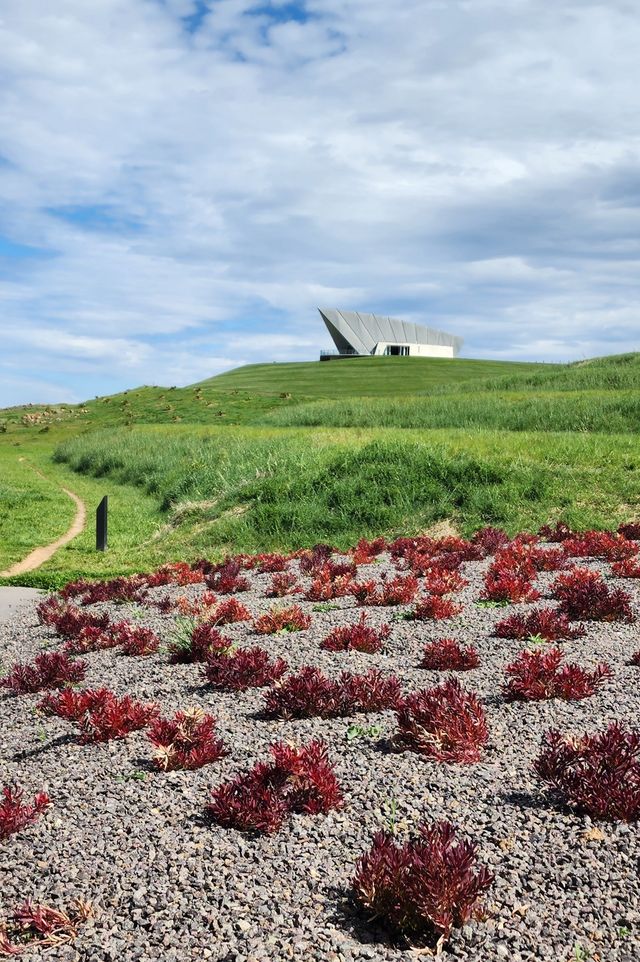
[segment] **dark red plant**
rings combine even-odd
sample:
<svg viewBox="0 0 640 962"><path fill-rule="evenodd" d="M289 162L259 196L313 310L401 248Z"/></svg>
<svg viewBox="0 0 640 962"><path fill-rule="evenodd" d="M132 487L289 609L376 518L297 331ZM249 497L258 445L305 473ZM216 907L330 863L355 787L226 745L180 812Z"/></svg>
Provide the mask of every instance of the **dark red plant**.
<svg viewBox="0 0 640 962"><path fill-rule="evenodd" d="M507 546L510 542L509 537L505 531L491 526L486 526L476 531L471 539L471 543L479 547L482 551L484 555L493 555L499 550Z"/></svg>
<svg viewBox="0 0 640 962"><path fill-rule="evenodd" d="M410 620L441 620L455 616L463 610L463 606L455 604L452 600L436 595L428 595L419 599L415 607L409 614Z"/></svg>
<svg viewBox="0 0 640 962"><path fill-rule="evenodd" d="M572 620L582 619L596 621L621 621L630 623L635 620L631 607L629 594L619 588L609 589L599 572L584 568L574 568L565 574L560 574L551 587L552 596L560 600L559 611Z"/></svg>
<svg viewBox="0 0 640 962"><path fill-rule="evenodd" d="M481 596L481 600L496 601L504 601L513 603L534 601L540 599L540 594L534 586L529 578L523 577L505 568L495 569L491 568L487 573L484 580L484 590Z"/></svg>
<svg viewBox="0 0 640 962"><path fill-rule="evenodd" d="M350 591L360 605L383 606L391 606L409 604L415 599L419 586L417 578L411 574L405 577L399 575L389 580L383 579L379 582L372 580L361 582L353 582Z"/></svg>
<svg viewBox="0 0 640 962"><path fill-rule="evenodd" d="M61 602L55 597L51 597L38 605L37 612L41 623L46 624L54 628L60 637L69 638L78 637L85 628L96 628L105 631L111 622L107 613L97 616L84 612L75 606Z"/></svg>
<svg viewBox="0 0 640 962"><path fill-rule="evenodd" d="M35 693L47 689L61 688L67 685L77 684L83 680L88 666L87 662L70 658L64 652L38 654L32 663L17 663L13 666L8 675L0 679L0 686L7 688L17 694Z"/></svg>
<svg viewBox="0 0 640 962"><path fill-rule="evenodd" d="M640 522L632 522L628 523L619 524L617 531L626 538L630 540L640 540Z"/></svg>
<svg viewBox="0 0 640 962"><path fill-rule="evenodd" d="M292 632L304 630L311 625L311 617L305 614L298 604L287 608L274 608L254 620L253 630L259 634L273 634L281 631Z"/></svg>
<svg viewBox="0 0 640 962"><path fill-rule="evenodd" d="M638 552L638 545L621 535L605 531L586 531L575 535L563 541L563 550L568 557L593 557L604 558L610 561L618 561L635 556Z"/></svg>
<svg viewBox="0 0 640 962"><path fill-rule="evenodd" d="M572 529L563 522L557 522L553 527L545 524L539 529L538 533L542 539L548 542L558 543L562 542L573 535Z"/></svg>
<svg viewBox="0 0 640 962"><path fill-rule="evenodd" d="M401 935L411 944L424 941L436 943L438 948L448 939L453 928L461 926L470 919L480 914L479 900L493 883L494 877L485 866L478 865L476 856L477 846L465 840L457 840L455 827L444 820L430 825L421 824L418 837L402 845L389 832L380 832L374 836L372 848L358 860L352 885L357 903L366 910L369 917L378 918L394 932Z"/></svg>
<svg viewBox="0 0 640 962"><path fill-rule="evenodd" d="M205 582L209 588L221 594L232 594L247 591L250 586L248 579L240 573L242 569L239 562L234 560L228 560L227 562L219 566L210 574L205 576Z"/></svg>
<svg viewBox="0 0 640 962"><path fill-rule="evenodd" d="M304 550L298 554L299 560L299 567L302 574L313 575L329 561L334 551L332 546L325 544L318 544L311 549Z"/></svg>
<svg viewBox="0 0 640 962"><path fill-rule="evenodd" d="M271 661L268 652L259 647L237 649L232 652L221 650L209 653L206 658L203 673L209 684L217 690L234 691L255 687L264 687L272 684L284 674L288 667L287 662L280 658Z"/></svg>
<svg viewBox="0 0 640 962"><path fill-rule="evenodd" d="M550 729L543 738L541 752L534 764L534 769L541 779L570 806L596 819L634 821L640 817L640 730L625 728L621 722L614 722L601 732L584 735L580 738L564 737L556 730Z"/></svg>
<svg viewBox="0 0 640 962"><path fill-rule="evenodd" d="M425 578L424 587L427 594L443 596L460 590L465 587L469 582L456 571L449 571L439 568L433 568L425 572Z"/></svg>
<svg viewBox="0 0 640 962"><path fill-rule="evenodd" d="M249 621L252 617L248 609L235 598L231 598L223 600L214 608L210 612L207 616L208 621L217 626L221 626L242 621Z"/></svg>
<svg viewBox="0 0 640 962"><path fill-rule="evenodd" d="M157 652L160 644L159 639L152 630L141 626L136 626L126 622L120 622L112 626L112 632L118 639L123 654L133 656L144 656Z"/></svg>
<svg viewBox="0 0 640 962"><path fill-rule="evenodd" d="M110 649L119 646L119 636L112 631L111 625L104 629L90 626L82 629L79 635L66 641L63 649L66 654L71 655L85 654L93 651Z"/></svg>
<svg viewBox="0 0 640 962"><path fill-rule="evenodd" d="M289 594L300 592L302 590L294 574L288 571L284 571L279 573L274 574L268 587L265 593L267 597L283 597Z"/></svg>
<svg viewBox="0 0 640 962"><path fill-rule="evenodd" d="M629 664L633 666L640 667L640 649L632 655L630 659Z"/></svg>
<svg viewBox="0 0 640 962"><path fill-rule="evenodd" d="M463 689L458 680L451 677L442 685L415 692L400 700L397 711L398 730L393 741L400 747L425 755L438 761L468 763L478 761L481 756L481 749L489 737L484 709L476 695Z"/></svg>
<svg viewBox="0 0 640 962"><path fill-rule="evenodd" d="M203 582L204 576L202 571L194 568L186 562L176 562L163 565L153 573L142 576L148 587L157 587L170 584L175 584L179 586L185 586Z"/></svg>
<svg viewBox="0 0 640 962"><path fill-rule="evenodd" d="M566 664L560 667L564 655L559 648L546 650L522 651L513 662L505 666L505 674L509 677L502 689L507 700L517 700L526 701L556 698L566 700L580 700L595 694L605 681L613 676L612 668L607 663L600 663L591 673L577 664Z"/></svg>
<svg viewBox="0 0 640 962"><path fill-rule="evenodd" d="M93 914L93 908L89 902L79 899L72 902L68 913L44 904L37 903L27 900L5 919L0 919L0 955L14 956L36 947L59 946L71 942L78 934L78 925L88 920Z"/></svg>
<svg viewBox="0 0 640 962"><path fill-rule="evenodd" d="M168 645L169 662L173 664L199 663L204 662L210 653L228 650L233 644L231 640L222 635L210 620L196 625L190 635L186 633L180 636L176 636Z"/></svg>
<svg viewBox="0 0 640 962"><path fill-rule="evenodd" d="M328 562L316 571L312 582L305 594L306 599L312 601L326 601L345 596L351 593L351 588L354 583L352 572L348 566L339 566L338 573L335 573L335 566Z"/></svg>
<svg viewBox="0 0 640 962"><path fill-rule="evenodd" d="M63 689L60 693L47 695L38 705L45 715L56 715L75 723L79 732L79 740L81 744L102 742L126 737L129 733L146 727L158 714L158 706L154 703L141 703L126 695L119 698L110 690L103 688L94 690L90 689L76 692L70 689Z"/></svg>
<svg viewBox="0 0 640 962"><path fill-rule="evenodd" d="M479 658L476 650L472 645L463 649L456 640L451 638L443 638L426 645L419 667L434 670L451 670L466 671L479 666Z"/></svg>
<svg viewBox="0 0 640 962"><path fill-rule="evenodd" d="M634 557L615 562L611 566L612 574L617 577L624 578L640 578L640 562Z"/></svg>
<svg viewBox="0 0 640 962"><path fill-rule="evenodd" d="M367 653L375 653L382 650L384 641L390 636L390 625L384 624L377 629L366 624L366 615L363 611L357 624L334 628L330 633L320 644L320 648L331 651L340 651L355 650Z"/></svg>
<svg viewBox="0 0 640 962"><path fill-rule="evenodd" d="M268 553L258 556L258 562L257 569L259 573L265 573L284 572L287 566L289 559L284 555L276 553Z"/></svg>
<svg viewBox="0 0 640 962"><path fill-rule="evenodd" d="M207 810L212 820L223 827L249 831L273 833L279 830L287 816L294 813L315 815L327 812L342 805L342 794L323 742L316 740L299 747L278 743L270 745L273 762L259 762L253 769L214 789Z"/></svg>
<svg viewBox="0 0 640 962"><path fill-rule="evenodd" d="M515 613L498 622L494 629L494 633L497 637L522 640L534 637L540 637L548 641L554 641L568 639L574 639L584 636L585 630L581 625L572 625L567 616L552 608L539 608L526 613Z"/></svg>
<svg viewBox="0 0 640 962"><path fill-rule="evenodd" d="M11 835L34 823L38 818L52 802L46 792L39 792L35 796L31 804L23 802L24 792L20 785L14 784L3 787L0 802L0 841L4 840Z"/></svg>
<svg viewBox="0 0 640 962"><path fill-rule="evenodd" d="M133 602L144 602L147 593L143 589L147 580L142 574L128 577L121 576L110 580L89 582L82 580L67 584L61 593L61 597L66 599L70 597L80 597L81 605L88 605L100 602L122 603Z"/></svg>
<svg viewBox="0 0 640 962"><path fill-rule="evenodd" d="M214 716L207 714L198 706L177 712L172 718L159 717L153 720L147 731L147 736L155 748L153 760L158 769L165 771L198 769L217 760L226 753L223 741L216 736L216 720Z"/></svg>
<svg viewBox="0 0 640 962"><path fill-rule="evenodd" d="M268 717L287 719L317 717L330 718L350 715L360 712L377 712L396 707L401 694L399 682L394 676L385 676L375 668L363 674L342 673L337 680L330 679L317 668L308 666L297 673L290 675L278 686L269 690L264 697L264 714Z"/></svg>
<svg viewBox="0 0 640 962"><path fill-rule="evenodd" d="M567 567L567 558L562 548L546 548L534 547L531 552L531 559L536 571L552 571L561 570Z"/></svg>
<svg viewBox="0 0 640 962"><path fill-rule="evenodd" d="M371 562L387 549L387 545L385 538L380 537L370 541L362 537L351 551L353 561L356 566L369 563Z"/></svg>

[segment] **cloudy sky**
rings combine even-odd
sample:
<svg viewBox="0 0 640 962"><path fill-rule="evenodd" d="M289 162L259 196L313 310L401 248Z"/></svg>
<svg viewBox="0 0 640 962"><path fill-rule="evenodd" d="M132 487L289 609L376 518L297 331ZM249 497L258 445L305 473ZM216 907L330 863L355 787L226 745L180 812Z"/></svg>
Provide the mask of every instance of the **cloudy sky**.
<svg viewBox="0 0 640 962"><path fill-rule="evenodd" d="M77 400L143 383L184 385L240 364L268 360L315 359L320 348L330 346L315 307L332 306L391 314L463 335L465 357L562 360L640 349L640 59L640 11L635 0L270 0L1 0L0 28L0 403Z"/></svg>

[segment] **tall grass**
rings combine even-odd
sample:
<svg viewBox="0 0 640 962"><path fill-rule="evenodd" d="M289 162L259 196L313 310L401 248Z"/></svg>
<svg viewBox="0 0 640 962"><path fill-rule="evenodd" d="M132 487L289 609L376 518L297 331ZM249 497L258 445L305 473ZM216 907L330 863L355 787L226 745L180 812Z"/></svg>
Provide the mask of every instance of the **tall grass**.
<svg viewBox="0 0 640 962"><path fill-rule="evenodd" d="M292 548L327 540L344 548L364 535L412 533L443 519L452 519L468 532L483 524L501 524L512 530L546 520L558 506L567 503L555 469L516 457L493 457L452 450L414 435L399 439L383 434L376 438L351 434L348 442L326 433L293 432L219 431L208 434L193 430L178 437L169 430L135 429L127 433L96 432L63 443L55 457L81 472L140 486L185 523L201 525L200 542L203 550L229 545L236 549Z"/></svg>
<svg viewBox="0 0 640 962"><path fill-rule="evenodd" d="M582 432L637 433L640 429L640 392L609 392L599 391L564 393L493 393L489 391L484 394L458 395L431 397L348 399L307 403L265 415L262 423L287 427L341 427L452 428L555 432L563 431Z"/></svg>

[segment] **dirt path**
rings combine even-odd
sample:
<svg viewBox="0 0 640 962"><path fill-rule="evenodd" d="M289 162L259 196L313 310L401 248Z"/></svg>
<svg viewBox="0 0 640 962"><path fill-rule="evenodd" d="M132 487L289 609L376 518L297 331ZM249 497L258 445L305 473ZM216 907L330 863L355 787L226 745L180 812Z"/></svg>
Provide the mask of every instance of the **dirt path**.
<svg viewBox="0 0 640 962"><path fill-rule="evenodd" d="M76 515L69 529L59 538L47 545L38 547L31 551L27 556L4 571L0 572L0 577L9 577L37 569L54 555L56 551L74 538L83 531L86 523L86 509L84 504L75 493L61 486L60 490L66 494L76 505ZM28 465L39 475L47 480L52 480L32 465ZM26 460L22 458L18 460Z"/></svg>

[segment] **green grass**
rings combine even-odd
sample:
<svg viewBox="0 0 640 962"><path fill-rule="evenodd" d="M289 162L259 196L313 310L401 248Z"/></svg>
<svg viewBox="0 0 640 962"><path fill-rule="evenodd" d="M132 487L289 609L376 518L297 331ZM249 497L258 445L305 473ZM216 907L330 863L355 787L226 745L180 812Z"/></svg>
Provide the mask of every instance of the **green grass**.
<svg viewBox="0 0 640 962"><path fill-rule="evenodd" d="M76 406L13 408L0 413L0 556L0 570L67 530L75 508L56 486L65 485L84 499L90 519L87 531L56 554L39 572L19 578L20 583L57 585L74 576L106 576L154 567L167 560L219 557L227 551L287 549L329 540L345 548L363 535L412 533L446 518L466 532L484 523L501 524L511 532L560 517L576 527L609 527L640 514L640 403L640 355L626 355L570 365L525 365L482 361L394 358L245 367L187 388L143 387ZM96 504L106 492L110 498L110 549L104 554L95 552L93 518ZM39 466L44 478L27 469L28 464Z"/></svg>
<svg viewBox="0 0 640 962"><path fill-rule="evenodd" d="M562 433L551 434L450 430L397 432L385 429L315 430L311 445L308 430L237 429L233 432L184 428L177 434L162 428L141 428L122 433L107 432L70 440L56 453L76 470L111 478L119 484L138 485L169 513L169 521L187 533L200 525L199 544L204 551L286 549L328 540L344 548L364 535L414 533L446 517L468 533L481 524L501 524L511 531L534 527L560 514L573 525L606 527L636 511L639 501L640 445L636 437Z"/></svg>
<svg viewBox="0 0 640 962"><path fill-rule="evenodd" d="M425 393L447 386L477 379L488 379L508 375L517 376L540 371L555 365L484 360L396 357L369 357L336 361L248 365L200 382L203 388L208 386L216 390L239 391L275 395L287 393L309 397L335 397L392 396Z"/></svg>
<svg viewBox="0 0 640 962"><path fill-rule="evenodd" d="M488 391L484 393L424 397L348 399L307 403L264 415L262 423L280 426L314 427L483 428L494 430L555 432L563 431L584 432L638 433L640 429L640 391L590 391L570 392L522 393Z"/></svg>

